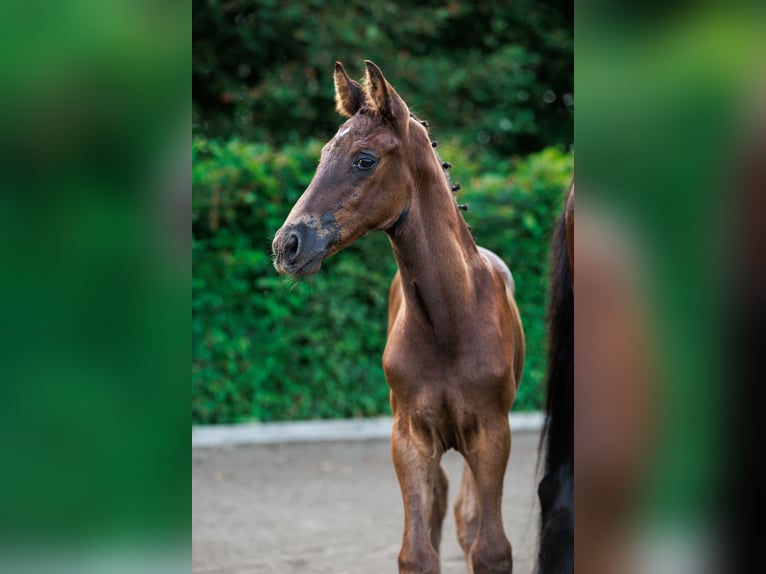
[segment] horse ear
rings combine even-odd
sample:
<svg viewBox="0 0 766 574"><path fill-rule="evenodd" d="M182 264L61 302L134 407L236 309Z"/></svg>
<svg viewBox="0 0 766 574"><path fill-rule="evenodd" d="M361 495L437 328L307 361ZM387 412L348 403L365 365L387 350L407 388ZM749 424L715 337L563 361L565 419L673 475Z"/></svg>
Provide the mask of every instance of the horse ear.
<svg viewBox="0 0 766 574"><path fill-rule="evenodd" d="M364 102L364 91L361 85L349 77L341 63L336 61L334 75L335 92L336 110L342 115L349 117L353 116L362 106Z"/></svg>
<svg viewBox="0 0 766 574"><path fill-rule="evenodd" d="M394 89L387 81L383 75L379 67L371 61L365 59L366 73L365 86L369 105L382 116L396 125L405 126L408 124L409 116L409 111L406 104Z"/></svg>

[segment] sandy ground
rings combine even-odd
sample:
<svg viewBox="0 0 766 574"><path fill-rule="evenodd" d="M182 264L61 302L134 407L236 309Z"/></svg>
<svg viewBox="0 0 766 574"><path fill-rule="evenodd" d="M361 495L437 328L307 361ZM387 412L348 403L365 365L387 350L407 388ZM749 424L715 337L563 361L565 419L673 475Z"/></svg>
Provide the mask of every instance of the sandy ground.
<svg viewBox="0 0 766 574"><path fill-rule="evenodd" d="M325 574L394 574L402 534L403 514L399 488L391 461L388 441L350 442L225 447L193 449L192 470L193 534L192 571L198 574L288 574L292 573ZM518 432L513 435L513 446L505 481L503 511L506 533L514 547L514 574L531 573L535 545L537 512L534 475L539 434L534 432ZM466 573L463 555L456 538L454 519L451 509L445 520L441 553L443 574ZM442 460L450 481L450 500L454 499L462 472L462 458L456 452L448 452Z"/></svg>

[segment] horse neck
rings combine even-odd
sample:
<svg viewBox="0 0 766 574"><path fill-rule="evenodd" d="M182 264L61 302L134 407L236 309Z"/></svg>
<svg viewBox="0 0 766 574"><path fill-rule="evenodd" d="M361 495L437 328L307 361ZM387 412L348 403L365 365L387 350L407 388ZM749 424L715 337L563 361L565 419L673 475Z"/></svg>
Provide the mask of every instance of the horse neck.
<svg viewBox="0 0 766 574"><path fill-rule="evenodd" d="M407 309L415 311L412 315L440 338L448 337L460 329L461 319L470 313L475 304L475 273L479 266L480 254L465 222L456 205L449 184L436 156L429 146L430 155L411 170L413 175L406 217L389 235L400 272Z"/></svg>

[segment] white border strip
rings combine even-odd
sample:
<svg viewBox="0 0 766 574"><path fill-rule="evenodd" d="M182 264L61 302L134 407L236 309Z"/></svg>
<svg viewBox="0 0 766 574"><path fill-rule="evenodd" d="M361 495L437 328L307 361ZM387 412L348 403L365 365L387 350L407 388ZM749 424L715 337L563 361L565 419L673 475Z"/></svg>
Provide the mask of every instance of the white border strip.
<svg viewBox="0 0 766 574"><path fill-rule="evenodd" d="M379 417L363 419L320 420L292 422L258 423L245 423L229 425L192 426L192 448L198 448L256 444L274 444L287 443L386 439L390 437L392 425L392 417ZM542 429L545 417L541 411L527 413L509 413L509 420L512 431L538 431Z"/></svg>

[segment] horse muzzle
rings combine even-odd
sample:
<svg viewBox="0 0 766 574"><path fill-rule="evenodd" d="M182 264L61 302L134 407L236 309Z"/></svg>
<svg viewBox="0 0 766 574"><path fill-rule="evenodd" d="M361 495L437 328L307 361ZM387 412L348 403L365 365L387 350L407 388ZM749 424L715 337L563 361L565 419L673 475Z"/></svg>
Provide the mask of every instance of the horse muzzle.
<svg viewBox="0 0 766 574"><path fill-rule="evenodd" d="M278 273L298 276L314 274L318 272L324 259L328 256L331 248L339 240L339 229L313 226L304 222L283 226L276 234L272 244L272 249L274 257L274 265Z"/></svg>

